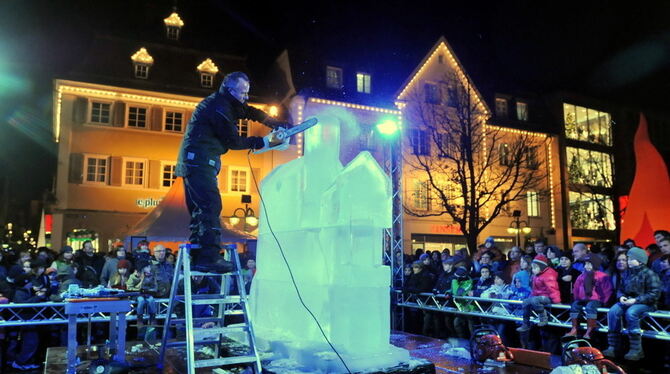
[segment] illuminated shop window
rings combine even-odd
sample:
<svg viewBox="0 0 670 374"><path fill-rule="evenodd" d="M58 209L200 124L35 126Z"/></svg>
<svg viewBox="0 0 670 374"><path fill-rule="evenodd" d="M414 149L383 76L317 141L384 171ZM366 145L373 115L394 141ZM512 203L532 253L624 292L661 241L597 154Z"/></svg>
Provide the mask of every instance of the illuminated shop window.
<svg viewBox="0 0 670 374"><path fill-rule="evenodd" d="M571 224L573 229L600 230L615 230L613 202L610 197L604 195L591 193L571 191L569 193L570 218Z"/></svg>
<svg viewBox="0 0 670 374"><path fill-rule="evenodd" d="M571 184L577 184L604 187L612 187L613 181L612 156L606 153L571 147L567 147L566 152L568 167L568 179Z"/></svg>
<svg viewBox="0 0 670 374"><path fill-rule="evenodd" d="M372 92L371 91L371 75L366 73L358 73L356 74L357 84L357 92L368 93Z"/></svg>
<svg viewBox="0 0 670 374"><path fill-rule="evenodd" d="M612 123L610 113L602 112L596 110L565 103L563 104L564 114L564 118L565 134L567 138L592 143L609 146L612 146Z"/></svg>

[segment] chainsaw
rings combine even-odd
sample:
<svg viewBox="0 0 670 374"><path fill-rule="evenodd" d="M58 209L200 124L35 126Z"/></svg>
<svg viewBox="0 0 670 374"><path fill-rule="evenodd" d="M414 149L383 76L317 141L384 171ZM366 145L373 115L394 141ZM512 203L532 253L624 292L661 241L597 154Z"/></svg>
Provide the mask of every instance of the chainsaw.
<svg viewBox="0 0 670 374"><path fill-rule="evenodd" d="M271 139L267 147L264 147L253 152L255 154L260 154L269 151L277 149L282 150L286 148L280 146L286 145L290 137L299 133L303 132L308 129L316 125L318 122L317 118L311 118L289 129L284 129L277 131L273 131Z"/></svg>

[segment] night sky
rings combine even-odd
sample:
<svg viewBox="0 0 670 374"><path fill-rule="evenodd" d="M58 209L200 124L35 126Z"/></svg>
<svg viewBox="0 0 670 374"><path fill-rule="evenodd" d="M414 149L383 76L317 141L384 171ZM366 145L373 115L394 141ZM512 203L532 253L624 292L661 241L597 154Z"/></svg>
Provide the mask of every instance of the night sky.
<svg viewBox="0 0 670 374"><path fill-rule="evenodd" d="M350 1L297 3L283 2L192 0L177 1L178 11L191 35L191 46L247 55L255 65L270 63L283 48L328 49L331 54L363 53L373 58L377 52L392 56L397 67L409 74L440 36L444 35L474 80L493 77L502 90L526 90L539 93L565 89L643 109L666 111L667 93L670 86L670 1L626 2L618 6L606 1L581 3L524 1L469 2L441 1ZM173 0L141 1L50 1L2 0L0 5L0 173L9 177L12 185L11 202L19 210L25 208L29 199L41 199L43 191L50 189L55 168L55 145L50 141L52 96L51 79L74 64L85 45L97 32L142 40L148 22L159 22L170 13Z"/></svg>

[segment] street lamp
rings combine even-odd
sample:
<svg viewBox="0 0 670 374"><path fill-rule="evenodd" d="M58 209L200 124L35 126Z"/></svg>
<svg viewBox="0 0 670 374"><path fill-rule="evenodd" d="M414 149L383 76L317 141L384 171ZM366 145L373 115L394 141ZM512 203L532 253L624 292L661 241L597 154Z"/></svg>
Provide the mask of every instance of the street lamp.
<svg viewBox="0 0 670 374"><path fill-rule="evenodd" d="M235 226L240 223L241 220L244 220L244 231L248 231L247 226L258 226L258 220L253 209L249 207L249 203L251 203L251 195L241 195L241 202L245 204L244 208L238 208L234 210L233 215L229 217L229 221L231 225Z"/></svg>
<svg viewBox="0 0 670 374"><path fill-rule="evenodd" d="M520 233L522 232L527 235L532 231L527 221L523 220L520 220L521 212L520 210L514 210L513 213L514 221L510 222L510 226L507 228L507 232L511 234L516 234L516 246L519 247L520 243Z"/></svg>

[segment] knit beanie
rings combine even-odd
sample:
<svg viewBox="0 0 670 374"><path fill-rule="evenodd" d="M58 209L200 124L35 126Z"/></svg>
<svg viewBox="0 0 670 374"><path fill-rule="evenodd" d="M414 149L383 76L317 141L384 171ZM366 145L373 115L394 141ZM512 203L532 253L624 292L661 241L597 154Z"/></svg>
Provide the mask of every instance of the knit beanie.
<svg viewBox="0 0 670 374"><path fill-rule="evenodd" d="M73 248L71 246L67 245L63 247L62 247L60 251L61 255L63 253L69 252L71 253L73 252Z"/></svg>
<svg viewBox="0 0 670 374"><path fill-rule="evenodd" d="M540 267L540 271L544 271L548 266L549 262L546 256L542 254L538 254L533 260L531 263L536 264Z"/></svg>
<svg viewBox="0 0 670 374"><path fill-rule="evenodd" d="M457 278L461 278L461 279L466 277L468 273L468 270L464 267L460 266L456 269L455 274L455 275Z"/></svg>
<svg viewBox="0 0 670 374"><path fill-rule="evenodd" d="M423 254L421 254L419 258L419 261L423 261L428 258L429 258L429 255L425 253Z"/></svg>
<svg viewBox="0 0 670 374"><path fill-rule="evenodd" d="M123 268L128 269L130 269L131 265L131 263L129 260L123 259L118 261L117 268L119 269Z"/></svg>
<svg viewBox="0 0 670 374"><path fill-rule="evenodd" d="M648 256L646 252L641 248L637 247L632 247L634 248L629 249L627 253L627 256L632 259L636 260L642 264L646 264L648 260Z"/></svg>
<svg viewBox="0 0 670 374"><path fill-rule="evenodd" d="M602 262L602 260L600 256L596 254L591 253L591 254L585 257L583 261L584 262L590 262L592 265L594 270L599 270Z"/></svg>
<svg viewBox="0 0 670 374"><path fill-rule="evenodd" d="M495 245L495 240L493 236L490 236L486 238L485 243L489 243L490 242L492 246Z"/></svg>

